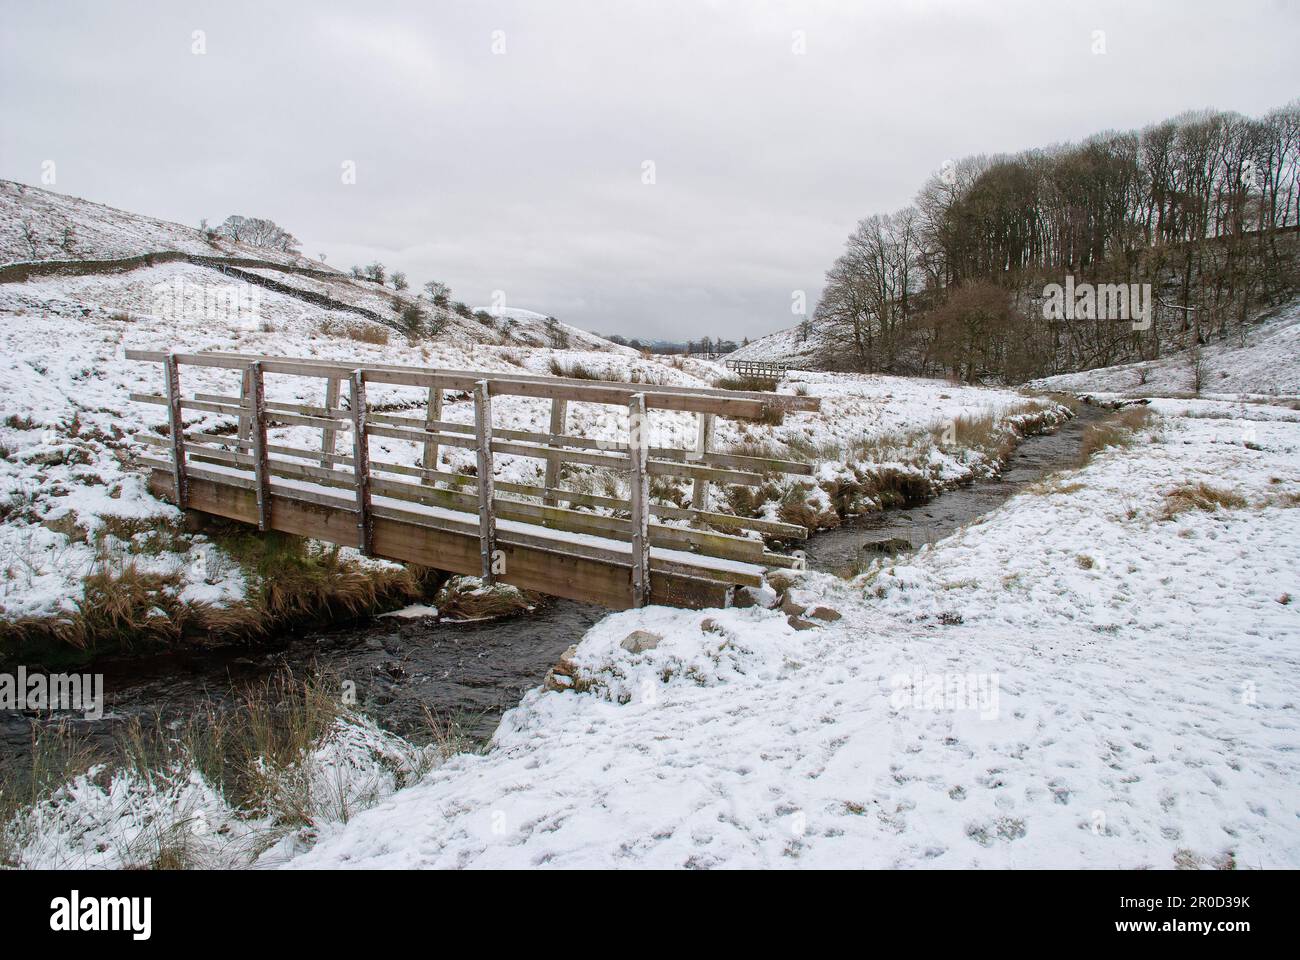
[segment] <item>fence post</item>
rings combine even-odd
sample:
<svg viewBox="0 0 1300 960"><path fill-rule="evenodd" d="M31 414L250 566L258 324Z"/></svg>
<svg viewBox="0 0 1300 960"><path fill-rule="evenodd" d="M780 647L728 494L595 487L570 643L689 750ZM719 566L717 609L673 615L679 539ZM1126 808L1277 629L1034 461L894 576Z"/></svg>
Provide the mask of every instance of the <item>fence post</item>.
<svg viewBox="0 0 1300 960"><path fill-rule="evenodd" d="M565 433L567 429L567 400L553 397L551 404L550 433L552 438ZM558 487L561 455L558 451L548 454L545 471L544 488L549 491ZM558 506L558 498L548 492L543 495L543 503L547 506Z"/></svg>
<svg viewBox="0 0 1300 960"><path fill-rule="evenodd" d="M184 431L178 365L175 353L169 353L164 363L165 383L168 407L169 430L172 448L174 497L179 508L186 509L188 505L188 483L186 473L184 442Z"/></svg>
<svg viewBox="0 0 1300 960"><path fill-rule="evenodd" d="M697 459L703 460L703 455L711 452L715 427L715 413L697 413L698 423L698 428L696 449ZM693 481L692 492L692 510L701 511L706 510L709 485L709 480L697 476Z"/></svg>
<svg viewBox="0 0 1300 960"><path fill-rule="evenodd" d="M253 361L246 369L249 385L249 398L251 402L251 422L259 531L265 532L271 529L271 507L270 478L267 447L265 399L263 373L260 361Z"/></svg>
<svg viewBox="0 0 1300 960"><path fill-rule="evenodd" d="M489 381L476 381L474 392L476 444L477 483L479 503L479 522L482 577L485 583L493 583L495 578L492 567L495 539L494 494L492 442L492 416Z"/></svg>
<svg viewBox="0 0 1300 960"><path fill-rule="evenodd" d="M428 398L426 408L426 431L434 431L434 421L440 421L442 417L443 395L443 389L439 386L430 386L428 393ZM425 440L422 463L423 469L437 471L438 467L439 443L435 440ZM433 484L434 480L427 476L422 476L421 482L425 484Z"/></svg>
<svg viewBox="0 0 1300 960"><path fill-rule="evenodd" d="M332 469L332 464L329 458L336 452L336 430L327 426L323 429L322 442L322 458L320 464L323 469ZM325 407L329 410L337 409L339 401L339 381L332 377L326 377Z"/></svg>
<svg viewBox="0 0 1300 960"><path fill-rule="evenodd" d="M643 607L649 602L650 590L648 478L647 474L648 436L646 426L646 406L644 394L635 394L629 400L629 479L632 534L632 603L635 608Z"/></svg>
<svg viewBox="0 0 1300 960"><path fill-rule="evenodd" d="M350 376L350 401L354 432L353 459L357 507L358 546L364 557L372 554L373 539L370 509L370 487L366 397L365 392L364 371L358 367Z"/></svg>

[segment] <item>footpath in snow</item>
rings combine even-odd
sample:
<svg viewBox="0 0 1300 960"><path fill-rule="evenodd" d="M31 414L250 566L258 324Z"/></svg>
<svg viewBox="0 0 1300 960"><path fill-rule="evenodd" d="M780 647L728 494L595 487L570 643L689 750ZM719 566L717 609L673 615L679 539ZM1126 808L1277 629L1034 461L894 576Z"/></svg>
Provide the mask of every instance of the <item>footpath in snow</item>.
<svg viewBox="0 0 1300 960"><path fill-rule="evenodd" d="M505 718L487 755L460 755L351 821L289 864L304 867L724 867L1300 867L1300 723L1294 699L1300 680L1300 412L1228 405L1195 416L1158 416L1132 447L1104 450L1086 467L1013 499L983 520L906 560L889 561L851 582L806 573L786 602L834 607L844 618L813 630L794 630L783 611L761 608L693 612L653 608L609 616L586 635L572 657L577 690L535 690ZM1202 510L1171 494L1204 482L1242 499ZM639 644L622 642L637 629L661 637Z"/></svg>

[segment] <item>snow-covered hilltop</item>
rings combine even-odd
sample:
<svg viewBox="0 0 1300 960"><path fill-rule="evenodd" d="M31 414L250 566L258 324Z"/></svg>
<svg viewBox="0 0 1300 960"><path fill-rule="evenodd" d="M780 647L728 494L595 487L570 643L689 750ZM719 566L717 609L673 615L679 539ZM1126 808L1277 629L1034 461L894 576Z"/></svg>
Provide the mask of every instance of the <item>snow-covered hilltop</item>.
<svg viewBox="0 0 1300 960"><path fill-rule="evenodd" d="M584 350L627 352L608 340L529 310L476 311L447 299L437 302L425 294L350 275L293 252L233 241L214 230L204 231L10 181L0 181L0 282L30 310L43 301L73 303L136 314L201 316L211 322L214 304L227 315L216 321L245 329L278 325L302 333L300 321L308 317L308 326L327 324L355 339L383 337L375 326L405 333L418 318L420 329L439 343L468 348L479 345L544 346Z"/></svg>

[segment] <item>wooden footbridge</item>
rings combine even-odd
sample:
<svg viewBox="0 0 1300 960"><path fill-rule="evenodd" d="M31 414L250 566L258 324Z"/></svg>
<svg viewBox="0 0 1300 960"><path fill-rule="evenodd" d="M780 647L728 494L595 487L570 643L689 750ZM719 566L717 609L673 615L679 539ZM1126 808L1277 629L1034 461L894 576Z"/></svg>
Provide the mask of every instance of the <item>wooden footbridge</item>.
<svg viewBox="0 0 1300 960"><path fill-rule="evenodd" d="M727 368L741 377L768 385L773 389L784 377L790 368L788 364L773 361L724 359L724 363Z"/></svg>
<svg viewBox="0 0 1300 960"><path fill-rule="evenodd" d="M216 353L184 354L128 350L127 358L161 364L163 393L131 395L132 400L162 405L167 410L167 435L137 435L160 452L136 458L151 469L150 489L184 508L359 549L362 553L621 609L654 603L695 608L729 606L736 586L759 585L767 568L797 566L800 561L768 550L763 538L785 541L807 537L804 527L707 510L709 484L760 485L773 474L811 474L809 464L717 452L713 444L715 418L759 419L772 413L817 410L818 399L755 391L734 391L564 378ZM567 432L569 403L611 404L627 410L628 433L624 441L597 440ZM504 428L493 422L493 400L500 396L550 400L549 433ZM694 412L698 441L693 449L650 447L649 413L655 410ZM560 484L565 465L605 468L625 477L627 498L564 489ZM268 401L266 381L270 376L321 380L320 405ZM532 457L545 463L542 485L497 480L497 457ZM230 393L183 392L182 367L230 370ZM650 501L651 477L683 477L693 484L690 507ZM409 441L415 448L408 464L372 456L373 437ZM438 464L442 446L474 451L473 472L451 472ZM447 394L473 397L473 424L442 419ZM229 416L229 425L206 432L186 432L185 415L192 412ZM419 393L376 411L366 396L369 385L383 385L386 396L412 387ZM282 442L277 434L303 427L321 430L320 449ZM205 370L205 383L224 375ZM352 435L339 453L340 434Z"/></svg>

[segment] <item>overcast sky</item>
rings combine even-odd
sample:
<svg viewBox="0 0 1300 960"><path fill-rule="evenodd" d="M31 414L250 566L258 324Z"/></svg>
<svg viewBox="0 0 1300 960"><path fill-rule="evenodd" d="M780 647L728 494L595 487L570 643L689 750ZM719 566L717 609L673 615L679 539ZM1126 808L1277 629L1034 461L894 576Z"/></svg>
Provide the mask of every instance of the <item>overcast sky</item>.
<svg viewBox="0 0 1300 960"><path fill-rule="evenodd" d="M825 272L857 218L902 207L943 161L978 152L1007 152L1149 123L1189 109L1214 107L1258 115L1300 94L1300 4L1291 0L996 2L805 3L533 0L486 2L68 2L0 1L0 177L40 185L42 161L56 161L58 191L193 225L235 213L273 218L301 239L304 252L341 267L378 259L418 284L435 277L475 307L503 290L506 304L549 313L588 329L646 337L755 336L792 324L791 291L805 290L811 310ZM355 163L356 183L343 183L348 161Z"/></svg>

